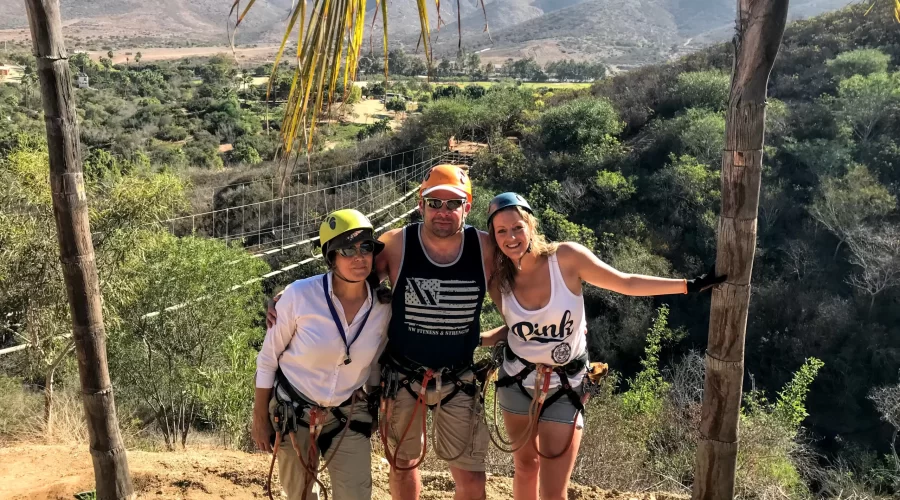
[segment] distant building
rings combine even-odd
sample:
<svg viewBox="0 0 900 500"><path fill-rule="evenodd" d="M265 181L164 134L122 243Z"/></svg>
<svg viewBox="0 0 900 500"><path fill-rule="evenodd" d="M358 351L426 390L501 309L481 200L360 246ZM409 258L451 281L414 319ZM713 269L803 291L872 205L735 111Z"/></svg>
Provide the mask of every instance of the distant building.
<svg viewBox="0 0 900 500"><path fill-rule="evenodd" d="M385 93L380 99L381 102L385 103L393 99L398 99L406 101L408 99L405 95L396 93Z"/></svg>
<svg viewBox="0 0 900 500"><path fill-rule="evenodd" d="M19 83L24 69L25 68L21 66L11 65L0 65L0 83Z"/></svg>
<svg viewBox="0 0 900 500"><path fill-rule="evenodd" d="M81 72L77 75L77 84L78 88L88 88L90 83L89 77L85 74L85 73Z"/></svg>

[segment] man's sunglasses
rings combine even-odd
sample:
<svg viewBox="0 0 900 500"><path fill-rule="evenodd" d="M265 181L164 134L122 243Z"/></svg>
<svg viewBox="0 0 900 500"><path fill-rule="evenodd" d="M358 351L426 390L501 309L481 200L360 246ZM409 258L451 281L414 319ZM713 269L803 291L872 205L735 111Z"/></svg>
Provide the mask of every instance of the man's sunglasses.
<svg viewBox="0 0 900 500"><path fill-rule="evenodd" d="M457 199L445 200L434 198L425 198L424 201L428 207L437 210L441 209L445 203L448 210L452 211L456 210L466 203L466 199Z"/></svg>
<svg viewBox="0 0 900 500"><path fill-rule="evenodd" d="M343 256L348 258L356 256L358 254L362 256L366 256L372 254L375 248L375 243L371 241L363 241L356 246L339 249L336 251Z"/></svg>

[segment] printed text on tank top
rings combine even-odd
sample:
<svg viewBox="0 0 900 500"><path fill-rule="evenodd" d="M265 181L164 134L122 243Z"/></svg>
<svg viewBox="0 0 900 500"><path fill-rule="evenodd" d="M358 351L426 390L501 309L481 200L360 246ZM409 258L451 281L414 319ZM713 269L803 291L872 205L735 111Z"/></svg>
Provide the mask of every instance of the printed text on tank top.
<svg viewBox="0 0 900 500"><path fill-rule="evenodd" d="M480 238L475 228L467 226L455 241L460 246L442 244L447 242L438 241L440 253L430 251L422 239L429 236L420 224L412 224L403 229L403 251L393 292L392 315L388 330L388 352L396 358L435 368L469 365L480 335L480 313L486 287Z"/></svg>
<svg viewBox="0 0 900 500"><path fill-rule="evenodd" d="M574 294L566 283L556 255L549 255L547 259L549 270L549 286L545 280L518 281L516 287L519 292L530 291L532 296L529 305L545 304L540 309L525 309L513 293L503 293L501 307L502 313L510 329L507 339L509 348L520 358L531 362L559 366L583 355L587 349L586 324L583 294ZM506 359L503 365L506 374L516 374L525 366L518 360ZM527 387L534 383L533 372L522 383ZM560 383L555 373L551 378L550 384L553 388ZM548 287L550 291L550 300L540 300ZM576 374L570 378L572 384L576 384L581 374ZM535 293L534 287L543 287L543 293ZM544 274L539 271L531 274Z"/></svg>
<svg viewBox="0 0 900 500"><path fill-rule="evenodd" d="M558 321L548 324L542 324L523 321L510 326L510 332L525 341L534 341L542 343L560 342L574 333L574 323L571 310L566 309L562 314ZM551 263L549 258L545 257L537 264L540 268L534 272L538 274L543 274L546 278L535 280L539 283L549 283L550 293L541 307L530 309L524 306L514 290L511 291L511 296L521 310L529 315L537 315L546 311L550 306L557 291L556 288L557 284L554 275L553 263ZM530 285L522 285L517 283L517 287L520 291ZM562 286L568 288L563 279Z"/></svg>

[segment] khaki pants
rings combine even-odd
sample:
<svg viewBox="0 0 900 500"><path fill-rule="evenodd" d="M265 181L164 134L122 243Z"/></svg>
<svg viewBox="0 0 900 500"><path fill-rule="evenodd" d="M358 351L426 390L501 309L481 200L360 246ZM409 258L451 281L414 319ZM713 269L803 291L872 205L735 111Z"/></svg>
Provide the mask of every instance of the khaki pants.
<svg viewBox="0 0 900 500"><path fill-rule="evenodd" d="M331 480L332 494L330 498L337 500L353 500L370 499L372 492L371 465L371 440L363 435L348 429L338 448L339 434L334 438L330 447L324 457L320 457L319 466L326 460L331 459L327 469ZM284 436L277 455L280 482L289 500L301 500L304 488L310 492L306 497L310 500L318 500L319 494L314 479L307 484L307 474L288 437ZM358 397L352 412L352 420L371 422L364 397ZM307 453L310 441L308 428L298 426L295 437L298 445L302 453ZM329 413L322 432L328 432L341 424ZM271 419L277 403L273 397L269 407ZM350 404L340 408L345 415L350 416ZM309 423L308 411L303 414L303 421Z"/></svg>
<svg viewBox="0 0 900 500"><path fill-rule="evenodd" d="M434 441L430 443L438 457L445 460L461 455L449 461L449 465L467 471L484 472L489 438L487 427L483 419L483 410L478 393L474 398L460 391L449 402L443 404L432 413L432 424L434 428ZM399 460L417 460L421 453L423 444L421 420L424 412L421 407L413 413L417 401L401 386L394 401L390 421L389 444ZM438 395L436 388L427 391L427 404L435 404L453 391L453 385L445 380ZM472 382L474 378L473 372L467 372L459 378L464 382ZM413 382L410 387L418 394L421 388L420 384ZM409 428L402 443L398 446L398 442L406 429L408 424ZM415 420L410 424L411 417Z"/></svg>

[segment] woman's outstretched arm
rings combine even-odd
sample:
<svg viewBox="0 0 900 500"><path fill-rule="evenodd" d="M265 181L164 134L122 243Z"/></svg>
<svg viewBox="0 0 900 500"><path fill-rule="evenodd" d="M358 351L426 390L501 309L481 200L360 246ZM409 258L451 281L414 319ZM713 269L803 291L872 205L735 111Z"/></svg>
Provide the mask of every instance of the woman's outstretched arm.
<svg viewBox="0 0 900 500"><path fill-rule="evenodd" d="M683 294L694 291L701 291L725 280L725 277L703 277L693 280L664 278L652 276L624 273L603 262L587 248L577 243L570 242L561 244L558 252L560 263L568 269L575 269L583 281L602 288L626 295L635 296L648 296L678 294Z"/></svg>

